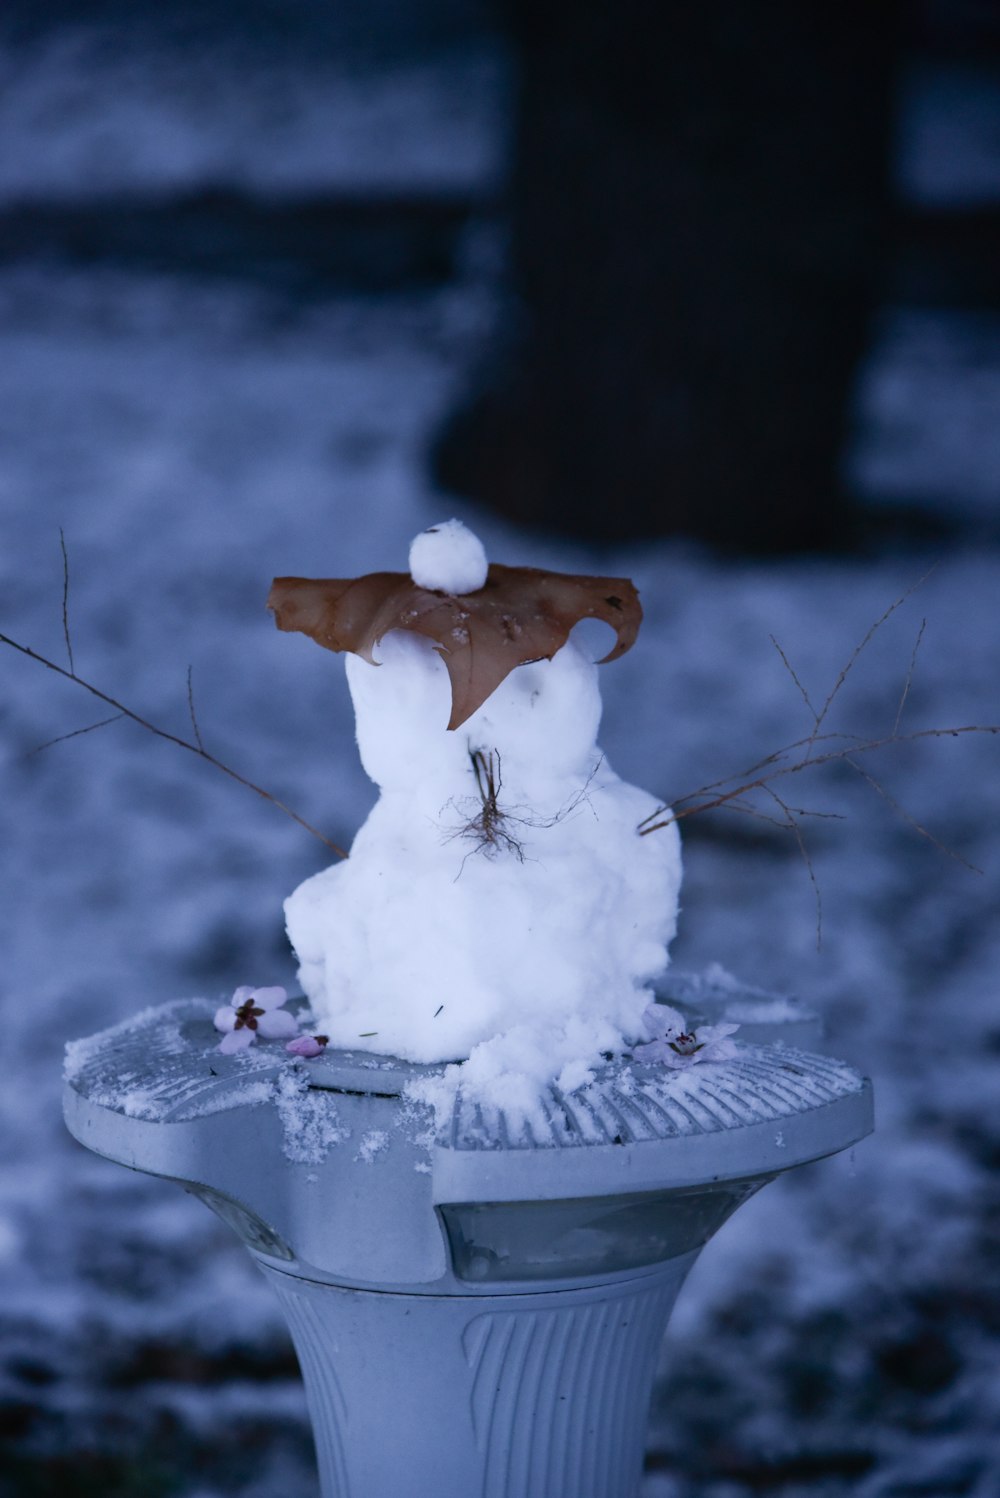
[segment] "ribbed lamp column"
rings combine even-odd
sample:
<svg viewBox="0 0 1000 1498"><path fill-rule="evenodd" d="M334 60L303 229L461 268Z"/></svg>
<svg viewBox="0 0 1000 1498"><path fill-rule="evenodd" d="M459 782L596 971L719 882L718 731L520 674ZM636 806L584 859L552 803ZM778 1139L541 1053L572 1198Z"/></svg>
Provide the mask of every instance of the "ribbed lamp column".
<svg viewBox="0 0 1000 1498"><path fill-rule="evenodd" d="M299 1357L315 1434L323 1498L460 1495L464 1498L633 1498L641 1473L653 1373L663 1333L687 1267L674 1262L668 1269L609 1287L488 1298L387 1295L320 1287L270 1269L264 1270L282 1304Z"/></svg>

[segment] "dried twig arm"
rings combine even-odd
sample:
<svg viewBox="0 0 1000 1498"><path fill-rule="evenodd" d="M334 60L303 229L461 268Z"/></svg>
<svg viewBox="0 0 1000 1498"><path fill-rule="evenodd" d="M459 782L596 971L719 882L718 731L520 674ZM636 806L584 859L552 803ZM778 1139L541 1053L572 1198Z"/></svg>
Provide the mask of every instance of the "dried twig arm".
<svg viewBox="0 0 1000 1498"><path fill-rule="evenodd" d="M123 714L118 713L90 724L57 736L34 747L25 754L25 758L31 758L49 748L66 741L95 731L123 719Z"/></svg>
<svg viewBox="0 0 1000 1498"><path fill-rule="evenodd" d="M77 685L113 709L117 715L136 723L157 737L171 743L205 761L238 783L274 805L291 819L321 841L339 857L346 858L347 853L306 820L268 791L233 769L204 748L197 733L198 742L192 742L160 727L103 691L71 670L67 670L32 648L0 632L0 644L5 645ZM189 691L189 708L193 704Z"/></svg>
<svg viewBox="0 0 1000 1498"><path fill-rule="evenodd" d="M75 666L69 624L69 613L68 609L69 593L69 561L64 532L61 526L59 531L63 570L62 617L64 636L69 664L69 675L75 678Z"/></svg>
<svg viewBox="0 0 1000 1498"><path fill-rule="evenodd" d="M727 780L715 782L676 799L672 806L665 802L639 824L640 835L646 835L695 814L726 806L758 790L768 791L774 781L828 764L896 745L931 738L958 737L971 734L999 735L1000 725L964 725L918 730L904 734L893 733L882 738L867 740L848 735L824 735L821 740L808 739L785 747L758 764L735 787ZM797 749L824 740L841 740L840 746L820 755L804 756L793 763L780 763L783 757ZM756 776L753 771L771 763L776 767ZM694 805L684 805L688 802L698 802Z"/></svg>

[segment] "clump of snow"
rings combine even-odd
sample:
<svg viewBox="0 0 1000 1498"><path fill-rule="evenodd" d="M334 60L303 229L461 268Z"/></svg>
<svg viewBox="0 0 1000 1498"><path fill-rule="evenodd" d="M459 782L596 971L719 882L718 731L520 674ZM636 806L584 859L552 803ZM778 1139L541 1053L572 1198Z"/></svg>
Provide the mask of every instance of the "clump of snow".
<svg viewBox="0 0 1000 1498"><path fill-rule="evenodd" d="M412 633L392 632L382 640L378 667L350 654L345 658L363 766L382 793L354 842L350 857L304 882L285 903L288 932L300 962L299 979L332 1046L390 1053L415 1062L464 1062L427 1087L470 1090L494 1107L532 1112L540 1089L560 1077L577 1086L603 1055L646 1037L642 1018L675 931L681 867L676 827L641 838L637 825L657 807L653 797L619 779L596 746L601 709L596 667L570 640L551 660L519 665L458 731L449 731L450 684L442 657L429 641ZM495 797L484 788L488 766Z"/></svg>
<svg viewBox="0 0 1000 1498"><path fill-rule="evenodd" d="M556 1080L556 1086L559 1091L566 1094L571 1094L587 1086L593 1082L595 1077L594 1071L579 1059L567 1063L559 1074Z"/></svg>
<svg viewBox="0 0 1000 1498"><path fill-rule="evenodd" d="M429 528L417 535L410 546L409 568L413 581L421 587L454 595L463 595L478 591L486 582L488 566L485 550L479 538L460 521L452 519Z"/></svg>
<svg viewBox="0 0 1000 1498"><path fill-rule="evenodd" d="M389 1143L389 1136L386 1130L370 1130L363 1136L354 1160L370 1165L377 1157L388 1149Z"/></svg>
<svg viewBox="0 0 1000 1498"><path fill-rule="evenodd" d="M568 1094L586 1085L608 1051L621 1050L625 1043L618 1026L594 1012L559 1018L547 1016L541 1006L536 1020L514 1024L477 1043L466 1061L449 1064L442 1073L415 1078L405 1086L406 1098L432 1108L436 1129L448 1127L460 1090L465 1100L482 1109L487 1135L494 1137L496 1120L502 1115L514 1129L526 1124L542 1137L547 1129L546 1101L551 1085Z"/></svg>
<svg viewBox="0 0 1000 1498"><path fill-rule="evenodd" d="M122 1092L117 1101L123 1113L128 1117L146 1120L160 1120L168 1110L164 1100L155 1087L146 1088L139 1085L132 1085Z"/></svg>
<svg viewBox="0 0 1000 1498"><path fill-rule="evenodd" d="M321 1164L328 1150L350 1138L350 1129L340 1123L336 1107L329 1092L311 1088L306 1076L294 1068L282 1072L275 1080L272 1094L283 1129L283 1153L291 1163L316 1165Z"/></svg>

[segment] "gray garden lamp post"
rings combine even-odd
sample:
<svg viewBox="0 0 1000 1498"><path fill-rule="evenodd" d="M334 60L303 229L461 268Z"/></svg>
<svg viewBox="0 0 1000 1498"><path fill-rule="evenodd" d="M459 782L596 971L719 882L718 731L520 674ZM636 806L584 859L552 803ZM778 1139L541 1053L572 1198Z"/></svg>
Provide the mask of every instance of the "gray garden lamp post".
<svg viewBox="0 0 1000 1498"><path fill-rule="evenodd" d="M313 1061L295 1060L277 1042L225 1057L218 1052L211 1005L194 1000L166 1006L70 1048L65 1103L67 1125L81 1143L113 1161L175 1181L204 1200L237 1232L282 1303L298 1353L314 1425L323 1498L633 1498L638 1490L654 1366L670 1310L699 1250L742 1201L781 1172L843 1149L871 1131L872 1104L869 1083L840 1061L781 1043L741 1043L737 1058L677 1071L616 1057L584 1088L568 1096L549 1088L538 1124L517 1129L459 1101L443 1128L404 1096L408 1082L438 1070L359 1052L327 1051ZM769 1027L757 1024L752 1038L766 1041Z"/></svg>

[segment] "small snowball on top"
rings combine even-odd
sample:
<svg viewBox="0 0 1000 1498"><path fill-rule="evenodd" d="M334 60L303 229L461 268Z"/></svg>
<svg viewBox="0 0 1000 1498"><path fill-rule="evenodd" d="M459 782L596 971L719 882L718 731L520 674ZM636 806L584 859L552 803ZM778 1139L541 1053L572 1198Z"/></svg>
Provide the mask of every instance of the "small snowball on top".
<svg viewBox="0 0 1000 1498"><path fill-rule="evenodd" d="M409 550L409 570L414 583L423 588L453 595L464 595L478 591L485 585L488 569L486 553L478 537L456 518L431 527L416 536Z"/></svg>

